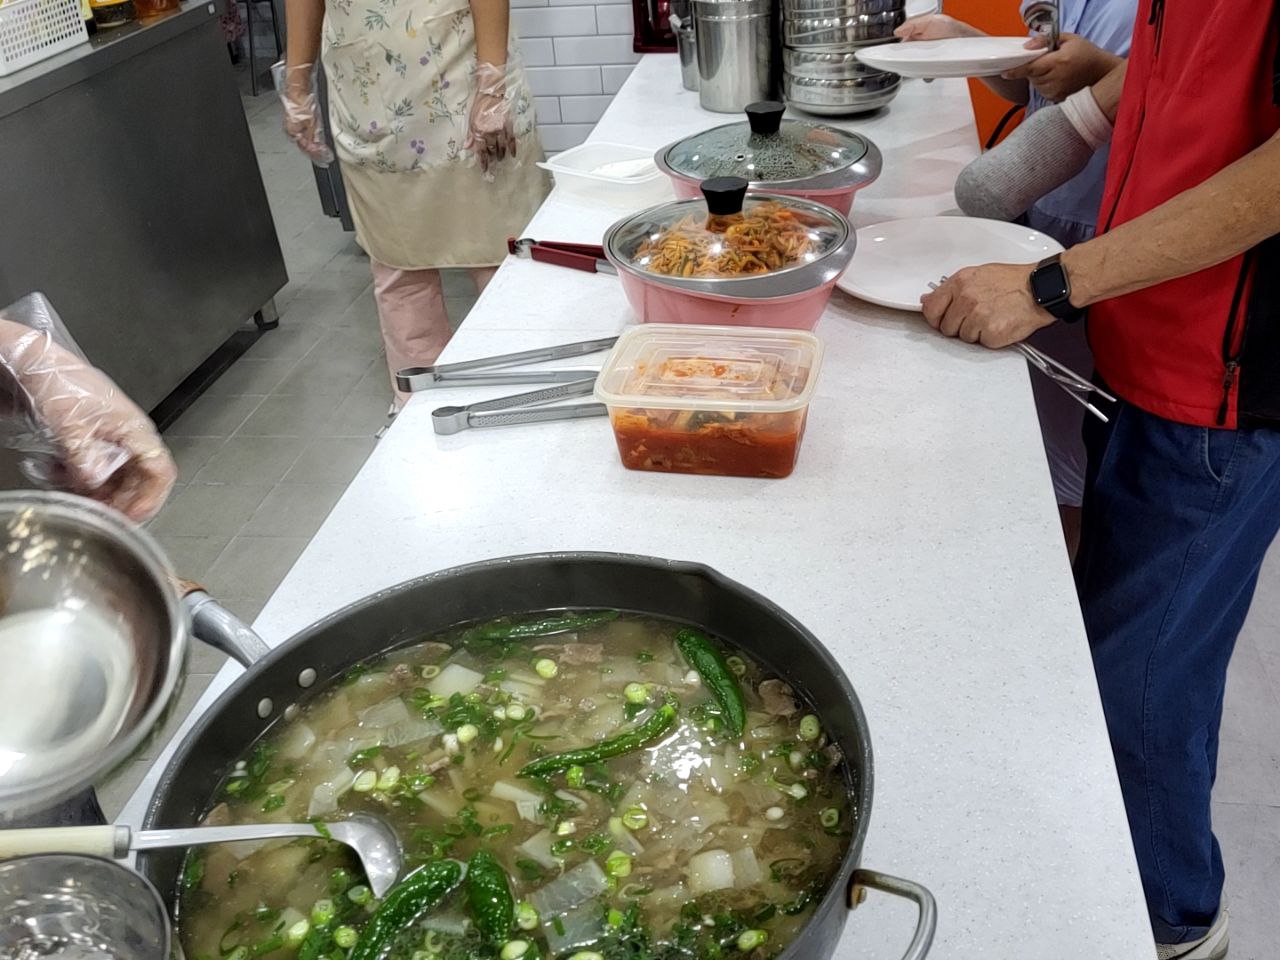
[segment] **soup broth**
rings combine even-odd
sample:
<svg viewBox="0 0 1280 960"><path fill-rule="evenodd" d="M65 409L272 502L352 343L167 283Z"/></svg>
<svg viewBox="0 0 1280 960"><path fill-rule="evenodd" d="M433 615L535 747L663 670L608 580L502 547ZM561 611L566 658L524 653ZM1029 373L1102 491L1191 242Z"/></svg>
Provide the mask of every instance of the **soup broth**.
<svg viewBox="0 0 1280 960"><path fill-rule="evenodd" d="M407 870L448 858L466 863L481 849L491 852L505 874L514 908L509 929L496 936L478 921L464 884L425 914L408 917L379 951L387 960L532 960L542 958L657 960L776 956L792 941L835 875L854 828L846 764L813 712L784 682L717 640L672 621L608 611L560 612L462 626L362 665L271 730L227 776L204 822L212 824L340 820L359 811L379 816L394 828L404 847ZM248 960L253 957L346 960L378 906L347 848L319 838L214 845L189 853L180 890L180 933L188 960Z"/></svg>

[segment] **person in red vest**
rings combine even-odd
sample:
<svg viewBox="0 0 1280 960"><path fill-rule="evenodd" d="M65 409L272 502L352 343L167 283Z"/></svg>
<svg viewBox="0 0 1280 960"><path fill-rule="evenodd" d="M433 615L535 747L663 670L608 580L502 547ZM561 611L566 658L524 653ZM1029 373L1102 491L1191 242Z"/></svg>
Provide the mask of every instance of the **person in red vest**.
<svg viewBox="0 0 1280 960"><path fill-rule="evenodd" d="M1074 322L1085 311L1098 376L1120 399L1106 424L1090 421L1082 542L1076 578L1160 960L1217 960L1226 956L1228 939L1221 854L1211 829L1210 805L1228 661L1252 598L1262 560L1280 525L1280 21L1274 0L1225 0L1193 5L1141 0L1115 126L1097 237L1036 266L996 264L960 271L922 301L928 322L947 335L999 349L1055 322Z"/></svg>

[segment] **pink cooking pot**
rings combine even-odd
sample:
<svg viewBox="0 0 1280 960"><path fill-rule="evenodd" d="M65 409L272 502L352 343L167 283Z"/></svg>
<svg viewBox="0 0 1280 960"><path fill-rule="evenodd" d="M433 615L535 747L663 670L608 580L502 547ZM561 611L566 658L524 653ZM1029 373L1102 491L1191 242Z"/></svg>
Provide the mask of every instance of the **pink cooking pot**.
<svg viewBox="0 0 1280 960"><path fill-rule="evenodd" d="M879 149L869 140L851 131L812 121L783 119L784 104L774 101L762 101L746 107L747 121L719 126L672 143L655 153L655 164L671 178L677 198L698 198L703 179L725 176L741 177L749 182L749 190L798 197L829 206L846 216L850 213L856 192L877 179L883 163Z"/></svg>
<svg viewBox="0 0 1280 960"><path fill-rule="evenodd" d="M605 255L620 278L627 299L642 322L756 326L812 329L822 314L836 282L852 258L857 238L845 218L830 207L797 197L748 192L746 180L726 176L702 183L700 198L673 201L622 219L607 230L603 245ZM744 230L751 231L746 242L727 239ZM781 260L762 268L761 260ZM739 254L739 250L764 252Z"/></svg>

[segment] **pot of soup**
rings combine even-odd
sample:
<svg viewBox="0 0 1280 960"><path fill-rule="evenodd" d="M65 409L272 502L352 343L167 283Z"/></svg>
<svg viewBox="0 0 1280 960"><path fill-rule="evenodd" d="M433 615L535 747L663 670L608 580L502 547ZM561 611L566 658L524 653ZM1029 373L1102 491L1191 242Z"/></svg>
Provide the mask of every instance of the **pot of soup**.
<svg viewBox="0 0 1280 960"><path fill-rule="evenodd" d="M834 950L849 910L873 887L917 902L919 923L905 958L926 956L937 914L924 887L860 868L872 802L873 764L867 720L847 677L819 640L769 600L701 565L617 554L557 553L491 560L432 574L368 597L307 628L252 664L197 723L167 766L144 820L147 828L262 822L332 821L371 812L395 829L405 854L405 876L379 903L346 849L323 838L244 843L140 854L138 866L172 904L186 957L364 957L390 960L679 958L828 958ZM196 617L197 631L216 629L219 619Z"/></svg>

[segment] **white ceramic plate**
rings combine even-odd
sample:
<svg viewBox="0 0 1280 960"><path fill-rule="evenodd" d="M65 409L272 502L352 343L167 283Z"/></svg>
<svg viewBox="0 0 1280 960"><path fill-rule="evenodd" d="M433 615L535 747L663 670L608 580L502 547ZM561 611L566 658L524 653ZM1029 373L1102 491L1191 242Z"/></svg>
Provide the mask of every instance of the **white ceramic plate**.
<svg viewBox="0 0 1280 960"><path fill-rule="evenodd" d="M948 39L884 44L861 48L856 53L857 60L868 66L913 78L947 78L996 76L1030 62L1045 53L1045 49L1025 49L1026 37L962 37Z"/></svg>
<svg viewBox="0 0 1280 960"><path fill-rule="evenodd" d="M929 284L964 267L992 263L1035 263L1064 249L1056 240L1030 228L1006 222L957 216L893 220L858 229L855 255L837 284L842 290L867 302L898 309L920 312L920 297L930 290Z"/></svg>

